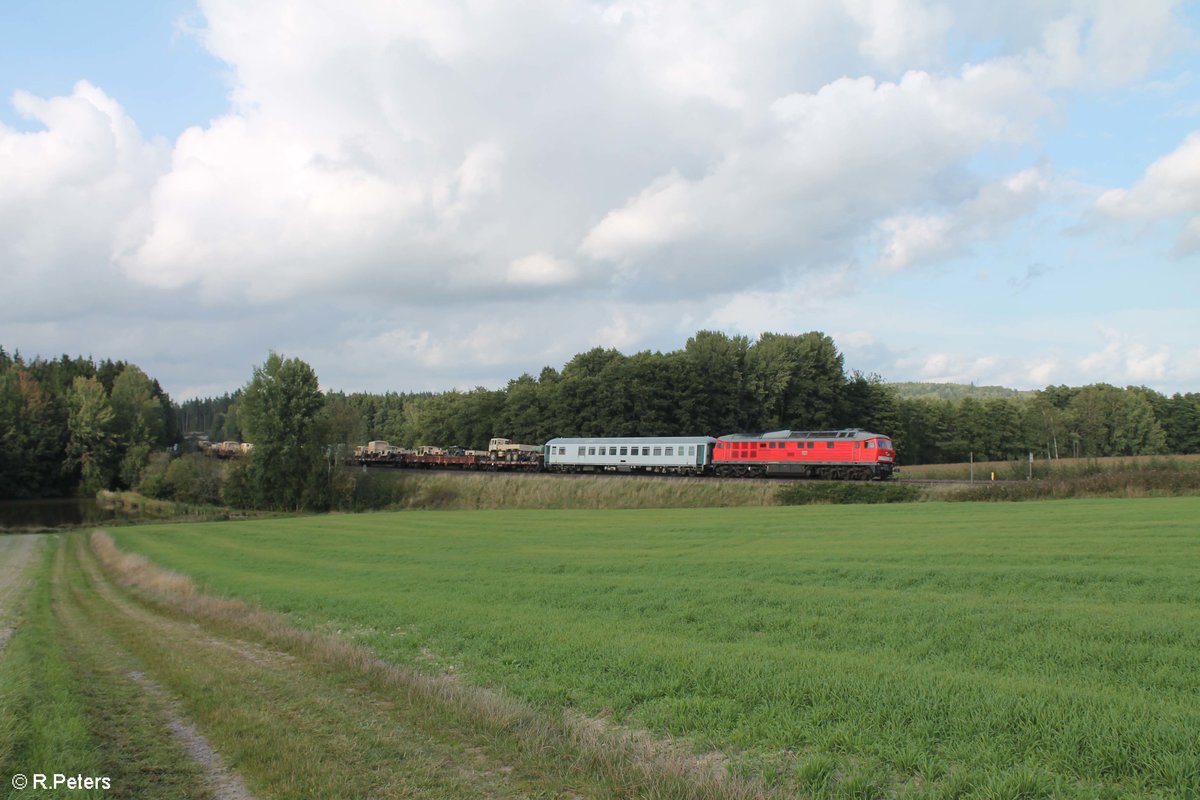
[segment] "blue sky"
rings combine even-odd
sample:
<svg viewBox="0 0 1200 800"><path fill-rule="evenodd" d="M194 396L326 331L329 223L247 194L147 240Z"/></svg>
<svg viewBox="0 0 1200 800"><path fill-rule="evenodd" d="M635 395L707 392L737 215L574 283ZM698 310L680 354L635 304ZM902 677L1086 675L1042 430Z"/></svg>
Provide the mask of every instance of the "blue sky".
<svg viewBox="0 0 1200 800"><path fill-rule="evenodd" d="M188 29L204 20L193 3L182 0L102 3L25 0L6 0L0 16L0 79L5 94L19 88L43 97L69 94L75 82L86 78L119 100L146 136L174 139L188 126L202 125L228 108L229 68L211 55ZM7 103L0 110L0 119L27 130L33 127L18 117Z"/></svg>
<svg viewBox="0 0 1200 800"><path fill-rule="evenodd" d="M1200 390L1200 68L1197 6L1163 0L1135 4L1080 0L942 3L923 0L805 0L801 2L404 2L30 2L0 5L0 345L28 354L87 353L135 361L179 398L232 390L273 350L307 359L330 389L416 390L494 386L594 346L674 350L700 327L744 334L822 330L834 336L850 367L895 380L960 381L1030 388L1056 383L1144 384L1167 392Z"/></svg>

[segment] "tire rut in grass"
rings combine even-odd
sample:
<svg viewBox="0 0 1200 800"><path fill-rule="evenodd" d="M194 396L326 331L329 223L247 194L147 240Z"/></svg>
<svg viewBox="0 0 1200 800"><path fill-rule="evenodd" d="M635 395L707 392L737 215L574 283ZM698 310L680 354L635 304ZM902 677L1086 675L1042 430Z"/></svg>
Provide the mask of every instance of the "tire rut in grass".
<svg viewBox="0 0 1200 800"><path fill-rule="evenodd" d="M396 712L398 702L352 684L332 680L328 668L204 626L177 619L138 602L110 583L81 541L76 545L80 574L105 608L95 618L140 660L138 683L181 698L182 713L194 719L217 749L229 754L265 797L274 794L316 796L523 797L541 792L469 748L430 738L411 728ZM541 796L561 796L554 791Z"/></svg>
<svg viewBox="0 0 1200 800"><path fill-rule="evenodd" d="M176 740L193 761L202 769L207 785L211 789L216 800L256 800L239 774L229 769L220 755L194 725L178 712L179 703L144 673L134 670L126 674L163 709L167 727Z"/></svg>
<svg viewBox="0 0 1200 800"><path fill-rule="evenodd" d="M106 772L112 781L111 797L144 800L253 800L252 794L238 795L223 791L223 783L213 780L171 731L176 720L164 698L148 692L131 677L141 663L108 634L101 619L108 612L80 578L75 552L67 552L69 545L56 552L53 574L54 609L58 627L64 635L66 650L89 704L89 727Z"/></svg>
<svg viewBox="0 0 1200 800"><path fill-rule="evenodd" d="M507 789L475 791L468 796L607 797L636 798L743 799L790 796L785 790L771 791L756 780L720 773L722 766L697 757L679 742L654 740L617 729L598 731L566 716L532 709L493 693L446 679L422 676L383 661L368 650L344 641L295 628L281 616L238 601L201 594L187 578L167 572L136 555L120 552L106 534L92 535L87 568L101 573L118 604L137 603L132 613L175 620L196 633L198 621L209 636L250 638L294 655L298 663L287 668L296 674L313 673L322 689L313 703L340 692L351 695L389 723L413 729L456 757L440 766Z"/></svg>
<svg viewBox="0 0 1200 800"><path fill-rule="evenodd" d="M42 540L37 534L7 534L0 537L0 657L2 657L5 647L15 628L18 605L25 592L32 584L29 574Z"/></svg>

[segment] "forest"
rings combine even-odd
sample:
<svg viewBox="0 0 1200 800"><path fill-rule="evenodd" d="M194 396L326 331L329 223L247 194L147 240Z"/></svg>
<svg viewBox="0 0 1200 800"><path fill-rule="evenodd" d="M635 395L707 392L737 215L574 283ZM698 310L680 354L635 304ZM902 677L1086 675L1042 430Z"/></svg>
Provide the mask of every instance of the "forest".
<svg viewBox="0 0 1200 800"><path fill-rule="evenodd" d="M180 439L174 404L158 383L135 365L119 361L63 356L58 360L23 359L18 350L10 355L0 346L0 498L28 498L94 494L101 489L136 483L151 453L174 447Z"/></svg>
<svg viewBox="0 0 1200 800"><path fill-rule="evenodd" d="M536 444L557 436L694 435L766 430L856 427L893 435L903 463L941 463L1028 457L1053 458L1200 452L1200 393L1165 395L1147 388L1094 384L1080 387L1052 386L1033 391L940 384L887 384L878 376L848 370L832 339L818 331L799 335L765 334L756 339L701 330L678 351L625 354L601 347L577 355L560 370L546 366L537 377L525 373L501 388L414 394L327 393L326 403L343 421L342 441L360 442L379 439L406 446L432 444L482 447L493 435ZM206 433L213 441L245 439L238 417L238 393L184 403L179 411L182 428Z"/></svg>
<svg viewBox="0 0 1200 800"><path fill-rule="evenodd" d="M1200 452L1200 393L1165 395L1145 387L1053 386L1027 393L988 387L894 385L847 368L832 338L820 332L762 335L756 339L701 330L676 351L627 354L599 347L577 355L561 368L513 377L503 388L433 393L320 392L315 372L301 361L271 354L244 388L228 395L173 404L158 383L133 364L77 358L28 361L0 350L0 498L91 494L102 488L142 488L150 494L216 502L227 492L243 506L274 506L273 492L291 497L284 507L320 507L331 490L312 475L332 476L340 452L378 438L406 446L429 444L482 448L495 435L535 444L557 436L669 436L793 429L857 427L893 436L902 465L987 460L1137 455ZM196 458L178 458L198 434L214 441L252 441L257 453L226 482L225 469ZM269 469L289 472L295 483L285 488L267 479L272 440L291 438L277 453L303 453L312 468L279 463Z"/></svg>

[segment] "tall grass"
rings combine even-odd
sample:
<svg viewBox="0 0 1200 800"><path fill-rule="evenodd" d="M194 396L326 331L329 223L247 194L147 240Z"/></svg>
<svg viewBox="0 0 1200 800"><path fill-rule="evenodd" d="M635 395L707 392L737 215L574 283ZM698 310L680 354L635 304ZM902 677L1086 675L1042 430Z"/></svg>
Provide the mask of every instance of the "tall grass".
<svg viewBox="0 0 1200 800"><path fill-rule="evenodd" d="M967 463L914 465L901 466L901 476L907 479L928 480L967 480L973 475L975 481L988 481L994 472L998 480L1023 480L1031 476L1036 479L1055 477L1084 477L1107 472L1143 472L1200 471L1200 455L1178 455L1174 456L1134 456L1089 458L1035 459L1032 465L1025 459L1009 461L978 461L973 464Z"/></svg>
<svg viewBox="0 0 1200 800"><path fill-rule="evenodd" d="M353 510L395 509L449 510L651 508L688 508L769 505L776 504L776 487L756 482L743 483L696 478L652 477L517 475L465 473L433 473L375 470L358 476Z"/></svg>
<svg viewBox="0 0 1200 800"><path fill-rule="evenodd" d="M1001 482L982 482L967 486L958 487L940 494L941 499L956 501L1011 501L1057 499L1089 497L1113 497L1120 498L1184 496L1200 494L1200 469L1155 469L1145 466L1136 469L1108 470L1078 475L1058 474L1032 481L1012 480Z"/></svg>

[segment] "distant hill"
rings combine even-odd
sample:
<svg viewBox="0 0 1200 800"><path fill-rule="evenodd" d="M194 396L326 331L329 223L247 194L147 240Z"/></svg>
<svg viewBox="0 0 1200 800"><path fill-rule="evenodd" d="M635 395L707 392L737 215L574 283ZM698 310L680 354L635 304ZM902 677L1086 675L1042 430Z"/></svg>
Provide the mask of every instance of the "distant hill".
<svg viewBox="0 0 1200 800"><path fill-rule="evenodd" d="M896 391L898 397L905 399L925 399L960 400L969 397L980 400L1017 398L1023 396L1032 395L1033 391L1023 391L1000 386L978 386L971 384L942 383L900 382L888 384Z"/></svg>

